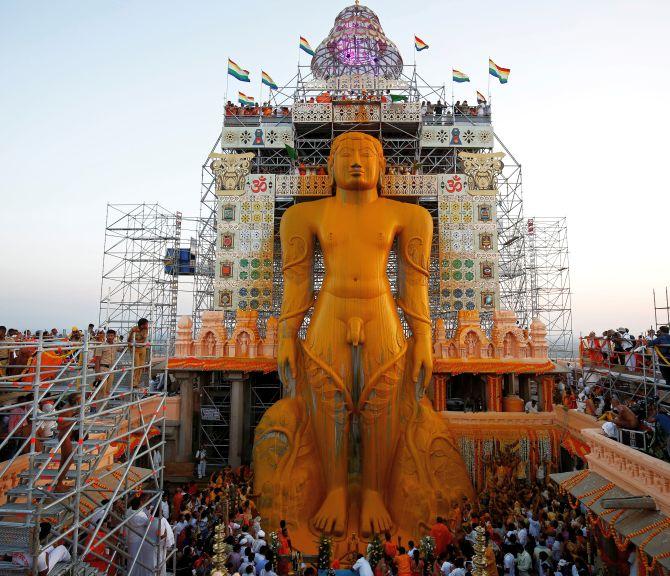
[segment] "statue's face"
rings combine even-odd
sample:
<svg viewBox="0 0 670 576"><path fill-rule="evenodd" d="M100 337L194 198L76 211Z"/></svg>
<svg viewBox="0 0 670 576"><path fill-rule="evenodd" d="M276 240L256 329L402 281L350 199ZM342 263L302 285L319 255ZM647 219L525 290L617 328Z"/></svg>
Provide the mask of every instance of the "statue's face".
<svg viewBox="0 0 670 576"><path fill-rule="evenodd" d="M380 160L372 142L360 137L352 136L341 140L335 154L332 168L337 187L347 190L365 190L376 188L380 175Z"/></svg>

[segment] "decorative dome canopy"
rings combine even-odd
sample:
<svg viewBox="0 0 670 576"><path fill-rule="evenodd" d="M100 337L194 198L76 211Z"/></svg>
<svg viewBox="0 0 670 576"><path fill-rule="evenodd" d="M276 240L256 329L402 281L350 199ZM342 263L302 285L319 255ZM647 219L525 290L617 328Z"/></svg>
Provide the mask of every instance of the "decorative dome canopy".
<svg viewBox="0 0 670 576"><path fill-rule="evenodd" d="M402 58L395 44L385 36L376 13L366 7L356 4L346 8L339 13L327 38L319 45L311 62L311 70L317 79L327 79L352 74L368 74L394 80L400 77L403 65Z"/></svg>

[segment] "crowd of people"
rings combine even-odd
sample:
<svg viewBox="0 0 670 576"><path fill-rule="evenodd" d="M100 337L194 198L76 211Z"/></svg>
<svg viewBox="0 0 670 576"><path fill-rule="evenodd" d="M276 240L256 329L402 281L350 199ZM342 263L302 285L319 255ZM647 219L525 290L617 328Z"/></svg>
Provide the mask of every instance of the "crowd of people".
<svg viewBox="0 0 670 576"><path fill-rule="evenodd" d="M404 543L388 534L381 535L382 553L375 554L373 544L361 549L358 540L343 558L333 558L330 568L337 569L349 565L358 576L465 576L471 574L477 526L484 527L488 542L486 557L490 575L523 576L578 576L595 573L596 555L586 547L589 534L585 510L574 508L542 474L534 482L516 477L514 461L505 466L502 460L513 457L509 451L498 458L488 486L480 492L476 501L462 499L453 501L448 517L439 517L426 533L432 537L433 549L424 548L420 535ZM307 576L314 575L319 566L306 564L292 544L289 525L282 521L278 531L269 535L254 504L251 488L252 471L244 466L236 471L227 468L212 475L207 486L200 488L193 482L177 486L164 513L170 517L176 545L176 572L178 576L206 576L212 567L214 530L219 523L225 523L226 539L232 550L225 566L232 576L286 576L292 569Z"/></svg>
<svg viewBox="0 0 670 576"><path fill-rule="evenodd" d="M575 383L572 378L559 382L555 390L554 403L562 405L567 409L575 410L594 417L599 421L603 434L613 440L624 442L660 459L670 461L670 417L657 397L647 397L629 392L622 389L618 392L607 385L607 379L594 384L587 384L581 376ZM644 440L635 439L635 434L645 436Z"/></svg>
<svg viewBox="0 0 670 576"><path fill-rule="evenodd" d="M359 103L374 102L390 106L404 103L408 98L403 95L392 95L389 89L385 91L363 90L351 90L347 91L324 91L318 95L296 100L300 104L309 104L342 103L346 102ZM474 105L468 104L467 100L457 102L453 105L438 100L435 104L430 101L422 101L420 105L421 115L429 121L433 119L440 123L445 120L448 125L455 117L484 118L491 118L491 107L487 102L481 101ZM278 106L267 101L260 104L236 104L231 101L227 101L224 109L226 117L261 117L290 118L292 114L292 107L284 105Z"/></svg>
<svg viewBox="0 0 670 576"><path fill-rule="evenodd" d="M662 326L657 331L651 328L644 334L640 333L636 338L627 328L623 327L604 331L600 337L593 331L580 342L580 357L584 360L597 365L619 366L627 371L651 374L653 370L653 362L652 349L655 350L659 369L665 382L670 384L670 327Z"/></svg>

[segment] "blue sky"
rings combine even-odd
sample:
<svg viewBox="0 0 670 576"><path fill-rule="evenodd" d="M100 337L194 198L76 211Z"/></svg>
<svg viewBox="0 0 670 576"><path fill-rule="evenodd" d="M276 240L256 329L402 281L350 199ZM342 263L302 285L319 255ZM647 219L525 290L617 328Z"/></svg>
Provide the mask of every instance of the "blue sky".
<svg viewBox="0 0 670 576"><path fill-rule="evenodd" d="M246 2L96 1L4 1L0 2L0 254L3 264L0 285L0 324L35 328L89 323L97 318L106 202L155 201L188 215L197 215L200 166L217 136L226 86L226 60L229 56L252 73L252 85L230 81L230 93L239 89L258 97L261 67L281 84L296 72L298 35L305 35L315 47L328 32L343 3L298 0ZM670 131L666 102L668 93L667 32L670 22L670 3L662 1L493 1L467 2L374 0L366 4L378 13L384 30L411 63L414 32L431 46L416 56L420 73L433 84L448 83L452 66L470 75L473 83L456 86L456 98L474 100L475 89L486 92L488 55L512 71L508 85L493 85L494 129L523 166L525 214L569 217L574 323L576 332L626 325L639 332L652 318L651 290L669 284L667 142Z"/></svg>

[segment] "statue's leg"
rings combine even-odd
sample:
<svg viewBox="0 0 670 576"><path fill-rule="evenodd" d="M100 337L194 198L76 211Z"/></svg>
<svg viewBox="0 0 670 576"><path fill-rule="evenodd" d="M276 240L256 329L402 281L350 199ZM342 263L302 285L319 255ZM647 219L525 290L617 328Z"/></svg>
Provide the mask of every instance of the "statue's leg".
<svg viewBox="0 0 670 576"><path fill-rule="evenodd" d="M346 366L347 349L343 347L332 358L324 359L323 354L317 355L307 343L303 348L306 383L303 393L319 452L326 485L326 496L320 508L314 517L313 521L315 529L341 536L346 529L348 505L347 497L348 485L347 479L348 471L347 464L351 406L351 398L346 386L349 376ZM339 367L341 372L335 371Z"/></svg>
<svg viewBox="0 0 670 576"><path fill-rule="evenodd" d="M364 363L367 379L358 403L360 412L362 451L362 488L360 530L365 537L373 533L382 533L391 529L393 523L386 505L385 496L388 492L390 470L394 460L399 432L399 395L404 367L406 346L395 338L392 332L386 334L374 348L370 346ZM365 346L373 344L373 332L366 342Z"/></svg>

